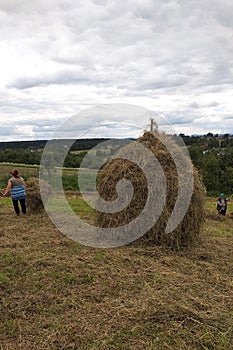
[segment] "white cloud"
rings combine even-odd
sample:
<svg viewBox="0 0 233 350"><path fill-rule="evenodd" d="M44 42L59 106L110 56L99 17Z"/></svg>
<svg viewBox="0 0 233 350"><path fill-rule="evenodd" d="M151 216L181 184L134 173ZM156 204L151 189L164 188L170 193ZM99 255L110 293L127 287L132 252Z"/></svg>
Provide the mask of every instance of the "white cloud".
<svg viewBox="0 0 233 350"><path fill-rule="evenodd" d="M6 120L14 120L16 125L24 125L20 132L1 128L0 139L28 139L40 136L50 137L54 126L85 108L103 103L129 103L143 106L167 117L182 133L184 129L189 133L208 132L214 130L233 133L232 119L233 47L233 4L231 0L217 1L206 0L202 2L174 0L128 0L117 2L106 0L100 1L46 0L14 0L10 1L0 0L0 20L1 24L0 39L0 121L4 124ZM49 121L45 126L38 124L41 119ZM220 118L218 126L213 116Z"/></svg>

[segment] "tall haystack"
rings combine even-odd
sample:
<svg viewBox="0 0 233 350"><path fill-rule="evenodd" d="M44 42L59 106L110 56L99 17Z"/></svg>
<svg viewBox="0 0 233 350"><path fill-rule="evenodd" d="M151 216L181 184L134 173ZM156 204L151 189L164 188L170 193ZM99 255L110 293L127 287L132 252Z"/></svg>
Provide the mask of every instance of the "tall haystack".
<svg viewBox="0 0 233 350"><path fill-rule="evenodd" d="M27 198L26 197L27 208L28 208L30 212L35 213L40 212L44 210L44 204L41 197L41 191L43 194L43 198L44 200L48 199L51 194L51 188L49 184L48 184L44 181L42 181L37 178L32 178L25 182L26 186Z"/></svg>
<svg viewBox="0 0 233 350"><path fill-rule="evenodd" d="M113 201L117 199L116 185L120 180L125 179L129 181L133 185L134 193L131 202L121 211L114 213L109 213L98 211L96 217L96 225L100 227L109 228L114 228L128 224L133 220L139 216L146 204L148 195L152 192L164 194L163 191L166 191L166 198L161 213L156 221L150 229L142 236L132 243L134 244L155 245L161 245L175 249L190 246L199 241L200 236L204 220L204 212L205 190L200 178L198 171L194 168L190 161L186 162L187 157L183 156L180 146L175 143L170 136L163 134L145 132L143 136L136 141L148 149L155 156L163 170L163 176L166 180L166 189L160 184L164 183L158 179L154 188L148 188L147 180L145 175L138 165L129 160L121 158L121 153L123 154L125 150L119 152L119 158L114 159L105 166L99 176L98 189L100 196L107 201ZM177 198L184 201L186 200L186 192L180 193L180 185L188 183L190 176L193 176L193 187L190 193L190 203L181 218L175 226L169 231L167 226L172 213L173 213L173 218L180 215L180 211L176 206ZM125 147L135 156L139 158L141 163L148 161L144 153L137 154L137 148L134 144ZM155 214L160 200L160 196L156 196L152 205ZM147 166L150 172L150 163Z"/></svg>

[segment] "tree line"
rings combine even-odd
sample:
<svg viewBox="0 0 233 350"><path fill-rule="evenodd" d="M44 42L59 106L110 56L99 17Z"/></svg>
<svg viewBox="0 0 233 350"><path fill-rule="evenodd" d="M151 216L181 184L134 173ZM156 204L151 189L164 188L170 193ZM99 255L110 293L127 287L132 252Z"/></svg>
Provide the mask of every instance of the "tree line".
<svg viewBox="0 0 233 350"><path fill-rule="evenodd" d="M228 134L222 135L214 135L211 133L208 134L199 136L188 136L183 134L171 136L175 139L181 136L189 151L192 162L198 168L206 188L208 195L218 195L221 191L229 195L233 193L233 136ZM7 162L27 164L40 164L41 158L46 141L39 143L39 141L24 141L24 148L16 148L15 145L19 146L20 142L7 143L11 148L2 147L0 142L0 162ZM83 158L86 154L88 150L107 139L83 139L74 141L72 148L67 153L64 163L64 167L71 168L79 168ZM57 140L58 146L57 156L59 159L59 140ZM98 161L98 157L103 155L98 154L97 150L95 156ZM57 155L53 155L53 159L55 159ZM35 148L37 144L39 148ZM64 145L64 139L62 143Z"/></svg>
<svg viewBox="0 0 233 350"><path fill-rule="evenodd" d="M36 140L32 141L8 141L0 142L0 150L19 150L38 151L43 150L46 145L46 143L49 141L45 140ZM71 152L72 151L84 150L88 150L94 147L101 142L108 140L109 139L101 138L94 138L88 139L80 139L66 140L62 139L63 140L56 139L58 140L52 140L54 145L55 145L59 148L62 143L63 146L67 140L67 144L68 143L72 142Z"/></svg>

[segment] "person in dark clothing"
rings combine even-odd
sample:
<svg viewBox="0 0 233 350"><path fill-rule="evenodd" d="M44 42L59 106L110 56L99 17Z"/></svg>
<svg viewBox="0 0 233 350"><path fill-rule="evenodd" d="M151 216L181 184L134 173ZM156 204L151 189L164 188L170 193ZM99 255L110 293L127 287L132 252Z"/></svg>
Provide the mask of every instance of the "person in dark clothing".
<svg viewBox="0 0 233 350"><path fill-rule="evenodd" d="M227 198L223 195L225 194L221 193L217 201L217 209L218 213L224 216L226 215L227 207Z"/></svg>
<svg viewBox="0 0 233 350"><path fill-rule="evenodd" d="M19 176L19 173L17 169L14 169L9 173L13 176L9 179L7 187L5 191L4 196L9 192L11 192L11 195L14 209L17 216L21 215L20 214L20 210L19 205L20 202L21 209L23 214L26 214L26 202L25 204L26 197L26 193L25 184L23 178Z"/></svg>

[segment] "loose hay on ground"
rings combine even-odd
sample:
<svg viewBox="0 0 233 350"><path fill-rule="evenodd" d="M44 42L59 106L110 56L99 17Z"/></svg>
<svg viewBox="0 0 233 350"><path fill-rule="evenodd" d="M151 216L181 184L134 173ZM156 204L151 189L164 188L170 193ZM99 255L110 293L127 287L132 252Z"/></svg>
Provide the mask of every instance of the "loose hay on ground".
<svg viewBox="0 0 233 350"><path fill-rule="evenodd" d="M224 220L224 216L223 216L216 211L218 210L213 211L215 210L206 209L205 212L205 217L206 219L210 219L218 221L222 221Z"/></svg>
<svg viewBox="0 0 233 350"><path fill-rule="evenodd" d="M166 194L166 201L164 207L160 216L151 229L140 238L135 241L134 244L157 245L162 245L176 249L187 246L190 246L199 241L202 230L204 219L205 190L197 170L191 164L191 168L187 171L188 163L184 158L180 158L181 153L179 147L168 135L162 134L153 134L146 131L143 136L138 139L138 143L144 146L153 153L162 167L166 180L167 185ZM156 186L157 188L148 188L146 178L139 166L132 162L126 159L121 159L121 150L118 158L113 160L106 165L100 175L98 185L98 190L101 197L107 201L114 201L117 197L116 186L119 181L123 179L129 180L133 186L134 190L134 195L129 205L118 213L106 213L99 211L96 216L96 225L100 227L114 228L128 224L140 214L147 201L148 191L164 191L161 185L162 180L158 179ZM178 226L170 233L165 232L166 227L176 202L179 189L179 185L177 169L174 158L165 145L169 144L169 148L173 150L176 160L183 171L178 172L182 183L187 183L187 173L194 178L194 182L193 191L190 204L186 213ZM133 156L137 156L137 148L135 144L126 146ZM155 212L160 198L156 198L154 205ZM145 157L146 163L146 156L141 154L137 157ZM183 193L183 200L185 200L185 193Z"/></svg>

